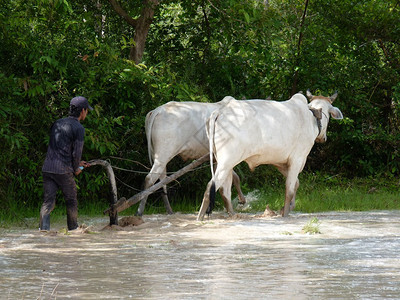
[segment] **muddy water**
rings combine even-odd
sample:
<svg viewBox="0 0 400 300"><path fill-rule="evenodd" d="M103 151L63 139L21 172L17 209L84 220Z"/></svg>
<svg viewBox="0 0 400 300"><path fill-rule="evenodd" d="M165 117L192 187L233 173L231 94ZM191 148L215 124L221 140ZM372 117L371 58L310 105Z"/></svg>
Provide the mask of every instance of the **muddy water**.
<svg viewBox="0 0 400 300"><path fill-rule="evenodd" d="M107 224L107 219L94 219L84 220L92 233L75 232L67 235L61 231L65 224L54 224L53 229L59 232L42 233L29 229L0 230L0 299L260 299L400 299L400 210L362 213L293 214L285 219L280 217L264 218L243 214L229 220L222 214L215 214L210 221L196 222L196 215L150 215L144 217L145 223L139 226L101 230ZM309 235L302 232L302 228L314 217L318 217L320 234Z"/></svg>

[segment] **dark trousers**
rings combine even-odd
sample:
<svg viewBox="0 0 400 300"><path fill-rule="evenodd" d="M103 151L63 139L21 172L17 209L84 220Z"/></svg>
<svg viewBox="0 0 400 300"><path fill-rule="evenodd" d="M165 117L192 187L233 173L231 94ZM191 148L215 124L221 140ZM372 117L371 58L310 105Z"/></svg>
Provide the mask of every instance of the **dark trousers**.
<svg viewBox="0 0 400 300"><path fill-rule="evenodd" d="M40 229L50 230L50 214L53 210L55 206L56 198L56 193L60 188L65 198L66 205L68 230L72 230L78 228L77 218L78 214L77 191L76 185L73 173L65 174L56 174L43 172L44 201L41 208L40 215Z"/></svg>

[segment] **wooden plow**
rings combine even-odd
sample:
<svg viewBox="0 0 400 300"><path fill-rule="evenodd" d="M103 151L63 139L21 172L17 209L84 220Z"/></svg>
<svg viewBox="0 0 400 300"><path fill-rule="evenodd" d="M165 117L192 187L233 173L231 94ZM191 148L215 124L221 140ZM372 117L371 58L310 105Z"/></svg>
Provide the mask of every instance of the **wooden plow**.
<svg viewBox="0 0 400 300"><path fill-rule="evenodd" d="M109 199L110 207L118 201L117 189L115 177L114 172L111 165L108 161L96 159L97 160L92 160L88 162L91 166L98 165L100 165L105 168L107 175L109 179L110 193ZM118 215L116 211L110 211L109 213L110 221L110 225L118 225Z"/></svg>
<svg viewBox="0 0 400 300"><path fill-rule="evenodd" d="M144 198L155 192L164 186L170 183L186 173L190 171L199 166L205 162L209 160L209 154L207 154L192 162L173 174L168 176L152 186L145 190L127 199L124 197L122 197L118 200L116 183L114 173L110 163L106 161L102 160L93 160L89 162L92 165L101 165L106 169L108 177L110 181L110 207L102 213L109 214L110 218L110 225L118 225L118 213L134 205L139 202Z"/></svg>

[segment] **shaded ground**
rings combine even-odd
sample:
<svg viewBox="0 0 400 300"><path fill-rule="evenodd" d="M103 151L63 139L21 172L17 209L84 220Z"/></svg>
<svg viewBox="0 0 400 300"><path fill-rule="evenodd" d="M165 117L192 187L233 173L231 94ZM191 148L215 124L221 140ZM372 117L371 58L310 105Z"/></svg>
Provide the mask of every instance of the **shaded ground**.
<svg viewBox="0 0 400 300"><path fill-rule="evenodd" d="M203 222L196 221L196 215L147 215L143 217L144 223L138 226L106 228L108 219L90 219L82 220L90 227L68 234L62 229L66 224L53 224L54 231L46 233L25 229L13 229L0 231L0 281L1 299L212 299L400 299L400 211L380 211L378 212L306 214L293 214L288 218L259 216L240 214L232 218L226 218L224 214L214 214L212 218ZM318 229L322 234L306 235L302 229L315 216L319 221Z"/></svg>

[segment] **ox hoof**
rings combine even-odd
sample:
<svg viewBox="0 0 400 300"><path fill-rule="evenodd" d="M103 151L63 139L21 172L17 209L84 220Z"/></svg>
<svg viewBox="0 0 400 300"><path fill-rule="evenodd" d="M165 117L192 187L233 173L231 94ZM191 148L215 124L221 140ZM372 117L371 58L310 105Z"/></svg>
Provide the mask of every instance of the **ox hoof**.
<svg viewBox="0 0 400 300"><path fill-rule="evenodd" d="M289 216L289 212L288 211L285 215L284 208L284 206L280 211L280 215L283 217L288 217Z"/></svg>
<svg viewBox="0 0 400 300"><path fill-rule="evenodd" d="M204 221L204 218L205 214L199 214L197 218L197 221Z"/></svg>

